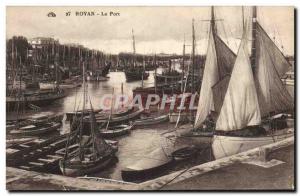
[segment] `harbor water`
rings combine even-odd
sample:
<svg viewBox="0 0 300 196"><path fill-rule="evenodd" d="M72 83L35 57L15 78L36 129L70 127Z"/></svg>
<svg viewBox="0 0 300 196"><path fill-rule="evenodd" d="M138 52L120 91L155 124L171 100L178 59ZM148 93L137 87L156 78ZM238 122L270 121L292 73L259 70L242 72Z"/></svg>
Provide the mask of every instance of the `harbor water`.
<svg viewBox="0 0 300 196"><path fill-rule="evenodd" d="M104 170L88 175L89 176L107 178L122 180L121 174L121 170L127 166L134 164L142 158L153 158L154 157L146 157L148 154L157 149L164 150L163 146L169 145L162 133L174 129L174 124L170 124L169 121L161 124L149 126L142 128L134 128L129 135L127 135L113 139L118 141L118 151L116 155L117 159L112 165ZM114 90L114 94L121 94L121 86L123 82L123 93L129 96L132 96L132 90L142 85L142 81L131 82L127 82L123 72L110 72L108 76L110 78L106 81L96 82L88 82L87 89L88 89L88 93L94 109L100 108L99 105L101 98L106 94L112 94ZM83 87L79 87L72 89L67 89L67 96L63 99L57 101L50 105L41 108L41 110L37 112L31 111L27 111L22 115L29 116L45 112L64 113L76 110L82 108L83 91ZM168 171L165 171L165 174L175 170L182 169L196 164L205 161L202 156L201 160L195 160L188 163L177 164ZM65 115L60 132L60 134L68 133L70 129L70 124L67 120ZM153 86L154 82L153 71L151 71L148 80L144 80L144 86ZM8 117L13 116L15 113L7 113ZM50 135L43 136L40 138L46 138ZM51 135L58 135L58 132ZM160 73L161 69L157 71Z"/></svg>

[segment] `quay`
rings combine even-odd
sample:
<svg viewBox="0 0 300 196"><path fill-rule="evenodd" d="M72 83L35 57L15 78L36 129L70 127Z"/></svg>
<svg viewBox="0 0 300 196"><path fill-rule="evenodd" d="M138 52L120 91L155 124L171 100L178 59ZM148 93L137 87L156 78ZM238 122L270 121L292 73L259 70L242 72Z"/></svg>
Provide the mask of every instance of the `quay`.
<svg viewBox="0 0 300 196"><path fill-rule="evenodd" d="M294 137L290 137L281 141L267 145L259 147L234 155L199 165L138 184L106 179L100 179L97 181L88 180L84 179L67 177L59 175L41 173L9 167L5 168L7 177L6 188L11 191L26 190L107 190L121 190L125 191L136 190L154 191L161 190L272 190L282 190L295 191L294 178Z"/></svg>

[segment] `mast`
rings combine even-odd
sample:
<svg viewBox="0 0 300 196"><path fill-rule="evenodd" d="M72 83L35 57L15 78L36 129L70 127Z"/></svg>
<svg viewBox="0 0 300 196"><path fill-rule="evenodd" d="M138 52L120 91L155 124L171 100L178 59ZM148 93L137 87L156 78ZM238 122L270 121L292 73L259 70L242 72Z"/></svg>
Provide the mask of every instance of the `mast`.
<svg viewBox="0 0 300 196"><path fill-rule="evenodd" d="M134 68L136 64L135 60L136 62L135 56L136 58L136 53L135 42L134 31L132 28L132 39L133 43L132 41L133 47L133 64Z"/></svg>
<svg viewBox="0 0 300 196"><path fill-rule="evenodd" d="M141 86L143 89L144 85L144 80L145 66L145 56L143 56L143 67L142 78L142 82Z"/></svg>
<svg viewBox="0 0 300 196"><path fill-rule="evenodd" d="M194 22L194 18L192 21L192 89L191 91L193 95L195 93L194 78L195 74L194 76L195 72L195 44L196 46L195 41L195 33ZM192 110L191 112L191 116L193 128L194 128L194 114Z"/></svg>
<svg viewBox="0 0 300 196"><path fill-rule="evenodd" d="M244 7L242 5L242 26L243 32L245 30L244 17Z"/></svg>
<svg viewBox="0 0 300 196"><path fill-rule="evenodd" d="M184 35L183 50L182 66L182 77L181 90L183 93L184 87L183 82L184 78L185 68L185 35Z"/></svg>
<svg viewBox="0 0 300 196"><path fill-rule="evenodd" d="M81 162L83 157L82 150L82 146L81 142L82 138L83 120L84 112L85 108L86 96L86 91L85 76L85 62L83 62L83 67L82 65L83 69L83 105L82 110L81 121L79 129L80 128L79 132L80 130L79 141L79 152L80 160Z"/></svg>
<svg viewBox="0 0 300 196"><path fill-rule="evenodd" d="M215 21L214 7L213 5L211 8L211 19L210 23L211 21L211 26L213 34L213 35L217 35L217 29L215 23L216 19Z"/></svg>
<svg viewBox="0 0 300 196"><path fill-rule="evenodd" d="M252 20L252 36L251 51L251 55L250 59L252 68L254 70L256 66L256 39L257 23L257 7L255 6L253 7Z"/></svg>
<svg viewBox="0 0 300 196"><path fill-rule="evenodd" d="M192 19L192 93L194 93L195 89L194 84L194 80L195 64L195 32L194 23L194 19Z"/></svg>
<svg viewBox="0 0 300 196"><path fill-rule="evenodd" d="M157 80L156 82L157 72L156 59L156 55L155 53L154 59L154 63L155 69L154 76L155 90L155 95L157 92Z"/></svg>

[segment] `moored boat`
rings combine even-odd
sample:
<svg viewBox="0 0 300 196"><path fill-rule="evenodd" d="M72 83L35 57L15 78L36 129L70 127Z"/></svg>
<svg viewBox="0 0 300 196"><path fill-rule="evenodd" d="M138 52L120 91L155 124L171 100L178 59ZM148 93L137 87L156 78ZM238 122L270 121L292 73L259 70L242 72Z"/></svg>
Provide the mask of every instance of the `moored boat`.
<svg viewBox="0 0 300 196"><path fill-rule="evenodd" d="M82 115L84 116L88 116L91 111L88 109L84 111L80 110L79 110L72 112L67 112L66 115L66 120L68 121L72 121L74 117L74 116L79 117ZM92 111L95 113L95 114L100 112L103 110L101 109L96 109Z"/></svg>
<svg viewBox="0 0 300 196"><path fill-rule="evenodd" d="M74 131L71 130L73 134L77 137L77 145L72 146L70 153L69 150L70 144L69 142L70 138L68 138L65 149L65 153L63 158L59 162L59 166L61 171L63 175L70 176L79 176L84 175L101 170L108 166L111 162L115 156L116 150L103 139L97 132L97 126L95 116L92 105L90 100L90 118L89 122L90 130L88 135L83 135L84 126L82 121L83 119L83 115L79 124ZM83 103L82 111L86 111L85 104L87 96L85 80L85 67L83 63Z"/></svg>
<svg viewBox="0 0 300 196"><path fill-rule="evenodd" d="M129 134L131 129L132 129L133 125L117 125L119 126L110 127L107 129L100 129L99 134L104 138L111 138L118 137Z"/></svg>
<svg viewBox="0 0 300 196"><path fill-rule="evenodd" d="M284 123L284 118L279 118L275 116L274 120L264 122L263 118L272 114L277 114L286 111L293 111L294 107L293 100L280 78L291 66L286 59L271 39L260 25L256 18L256 6L253 10L252 33L252 55L258 53L253 59L248 52L247 37L244 28L244 34L238 52L237 57L229 82L228 86L216 125L215 135L213 140L212 147L213 153L216 159L228 156L245 151L250 149L282 140L289 137L294 137L294 128L286 128L288 123Z"/></svg>
<svg viewBox="0 0 300 196"><path fill-rule="evenodd" d="M169 117L168 115L160 115L162 116L153 117L149 117L135 120L133 124L135 126L133 127L139 126L143 126L152 125L168 121Z"/></svg>
<svg viewBox="0 0 300 196"><path fill-rule="evenodd" d="M34 136L35 135L41 135L50 133L56 131L61 127L61 123L56 122L53 122L49 123L45 123L41 125L30 125L23 127L20 128L15 130L11 130L9 133L9 134L16 135L30 135Z"/></svg>
<svg viewBox="0 0 300 196"><path fill-rule="evenodd" d="M178 149L171 153L171 155L174 159L176 161L181 161L186 160L192 158L193 158L197 155L198 151L198 149L196 147L192 146L185 146L187 147L183 147L179 149Z"/></svg>
<svg viewBox="0 0 300 196"><path fill-rule="evenodd" d="M121 171L122 177L123 180L130 181L143 180L151 178L163 173L172 166L173 162L174 161L172 157L168 157L161 148L158 148L147 155L147 157L143 157L141 158L133 164L129 166L127 166Z"/></svg>

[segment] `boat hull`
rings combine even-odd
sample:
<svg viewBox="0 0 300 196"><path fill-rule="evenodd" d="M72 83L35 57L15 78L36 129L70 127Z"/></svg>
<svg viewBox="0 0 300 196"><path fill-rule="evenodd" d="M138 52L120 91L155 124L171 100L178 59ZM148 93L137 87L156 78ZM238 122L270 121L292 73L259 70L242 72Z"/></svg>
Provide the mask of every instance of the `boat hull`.
<svg viewBox="0 0 300 196"><path fill-rule="evenodd" d="M100 134L103 138L111 138L118 137L129 134L132 127L133 126L118 126L120 127L115 127L115 130L114 127L113 127L108 130L104 130L100 131L99 135Z"/></svg>
<svg viewBox="0 0 300 196"><path fill-rule="evenodd" d="M136 127L137 126L141 126L152 125L168 121L169 117L168 115L164 115L159 117L158 117L143 119L139 119L134 122L134 126Z"/></svg>
<svg viewBox="0 0 300 196"><path fill-rule="evenodd" d="M95 164L90 166L83 167L77 168L79 167L65 167L63 166L63 162L61 159L59 163L60 169L63 175L68 176L74 176L72 177L79 176L89 174L93 172L95 172L103 169L112 161L113 157L114 156L107 156L102 159Z"/></svg>
<svg viewBox="0 0 300 196"><path fill-rule="evenodd" d="M121 171L122 179L128 181L132 181L139 180L148 179L152 177L156 176L160 174L171 167L174 163L174 160L172 159L165 163L152 168L137 170L126 168Z"/></svg>
<svg viewBox="0 0 300 196"><path fill-rule="evenodd" d="M140 73L130 72L125 72L126 80L128 82L142 80L147 80L149 76L149 73L142 73L144 74Z"/></svg>
<svg viewBox="0 0 300 196"><path fill-rule="evenodd" d="M229 156L249 150L257 147L269 144L280 141L289 137L293 137L294 133L293 129L289 129L285 132L279 133L273 136L249 137L242 137L213 135L212 148L215 159L218 159Z"/></svg>

